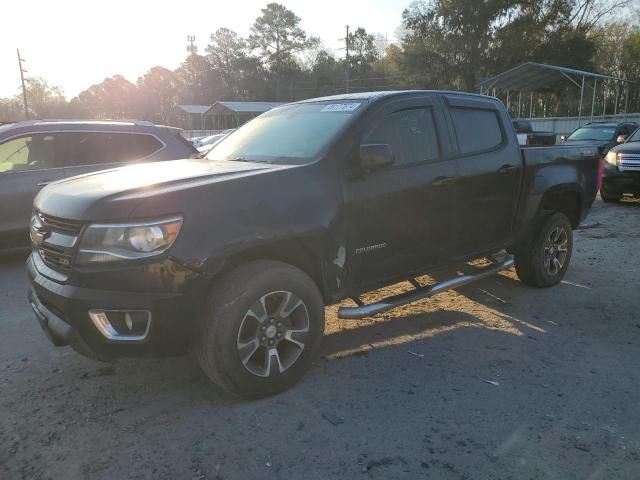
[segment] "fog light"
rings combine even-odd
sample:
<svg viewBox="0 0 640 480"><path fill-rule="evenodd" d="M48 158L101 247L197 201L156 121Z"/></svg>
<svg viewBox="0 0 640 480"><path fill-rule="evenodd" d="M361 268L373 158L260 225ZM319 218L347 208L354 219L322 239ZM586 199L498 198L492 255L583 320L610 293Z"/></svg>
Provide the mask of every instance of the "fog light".
<svg viewBox="0 0 640 480"><path fill-rule="evenodd" d="M111 341L118 342L139 342L145 340L149 331L151 320L151 312L144 310L90 310L89 315L94 325L104 337Z"/></svg>

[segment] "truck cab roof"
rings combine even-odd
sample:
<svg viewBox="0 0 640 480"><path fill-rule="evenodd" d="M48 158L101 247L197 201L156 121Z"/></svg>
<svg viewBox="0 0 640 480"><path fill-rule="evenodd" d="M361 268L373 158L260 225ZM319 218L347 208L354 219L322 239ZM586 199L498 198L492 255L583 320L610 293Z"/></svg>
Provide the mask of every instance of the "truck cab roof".
<svg viewBox="0 0 640 480"><path fill-rule="evenodd" d="M452 95L487 99L488 98L496 100L496 98L485 95L465 92L444 90L404 90L400 91L377 91L350 93L328 96L302 100L294 103L310 103L330 101L365 101L370 103L384 99L400 96L408 96L426 94Z"/></svg>

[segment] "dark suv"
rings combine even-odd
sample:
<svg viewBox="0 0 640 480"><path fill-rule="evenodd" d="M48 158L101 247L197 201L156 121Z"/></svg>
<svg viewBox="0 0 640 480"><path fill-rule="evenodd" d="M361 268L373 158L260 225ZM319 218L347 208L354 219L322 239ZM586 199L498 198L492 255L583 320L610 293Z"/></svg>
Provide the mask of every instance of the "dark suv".
<svg viewBox="0 0 640 480"><path fill-rule="evenodd" d="M149 122L137 122L40 120L14 123L0 126L0 250L27 247L29 239L28 232L33 200L40 189L51 182L78 175L119 166L126 162L139 161L158 161L185 158L199 152L184 139L177 128L155 125Z"/></svg>
<svg viewBox="0 0 640 480"><path fill-rule="evenodd" d="M617 146L610 150L605 159L601 191L601 198L606 202L616 202L620 200L624 194L630 194L637 197L640 196L640 127L624 143Z"/></svg>
<svg viewBox="0 0 640 480"><path fill-rule="evenodd" d="M598 144L603 157L607 154L610 149L623 142L640 126L634 122L624 122L602 121L600 122L590 122L580 127L569 135L561 137L564 143L577 144Z"/></svg>

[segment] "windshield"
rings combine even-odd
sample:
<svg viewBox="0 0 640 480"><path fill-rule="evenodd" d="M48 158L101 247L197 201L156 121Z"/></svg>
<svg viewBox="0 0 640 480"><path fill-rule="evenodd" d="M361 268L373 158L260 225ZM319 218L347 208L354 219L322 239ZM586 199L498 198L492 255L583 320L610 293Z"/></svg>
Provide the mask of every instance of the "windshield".
<svg viewBox="0 0 640 480"><path fill-rule="evenodd" d="M634 133L628 138L627 143L632 142L640 142L640 128L637 128Z"/></svg>
<svg viewBox="0 0 640 480"><path fill-rule="evenodd" d="M583 140L609 141L613 139L615 132L615 127L609 126L591 126L587 127L582 127L573 132L567 139L568 140L578 141Z"/></svg>
<svg viewBox="0 0 640 480"><path fill-rule="evenodd" d="M358 111L361 103L317 103L295 104L279 107L257 117L234 132L220 142L204 157L211 160L247 161L286 164L307 164L318 155L324 147L328 145Z"/></svg>

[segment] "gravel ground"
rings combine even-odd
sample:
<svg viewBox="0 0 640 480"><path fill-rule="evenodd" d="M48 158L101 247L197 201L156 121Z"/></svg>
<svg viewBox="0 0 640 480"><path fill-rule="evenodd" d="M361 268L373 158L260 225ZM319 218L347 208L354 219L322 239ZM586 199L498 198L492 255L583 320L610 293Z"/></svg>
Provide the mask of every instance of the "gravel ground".
<svg viewBox="0 0 640 480"><path fill-rule="evenodd" d="M507 479L640 479L640 318L638 294L640 255L640 201L608 206L598 201L588 220L592 227L576 232L574 257L565 281L553 289L539 290L522 286L511 271L378 317L361 321L338 321L335 306L327 309L327 328L323 355L300 385L277 397L255 402L238 402L222 396L211 387L190 358L121 361L112 366L87 360L67 348L52 348L39 328L26 301L27 282L22 258L3 259L0 270L0 478L182 479L357 478ZM408 286L400 284L387 289L397 291Z"/></svg>

